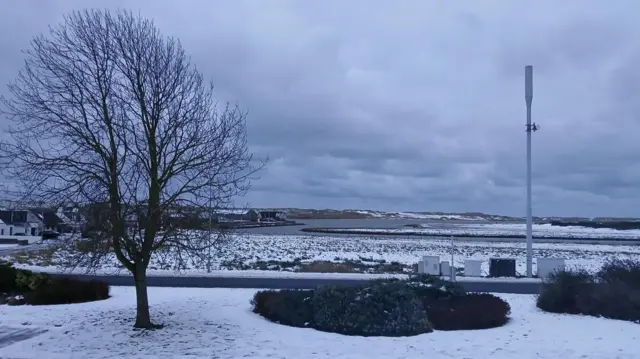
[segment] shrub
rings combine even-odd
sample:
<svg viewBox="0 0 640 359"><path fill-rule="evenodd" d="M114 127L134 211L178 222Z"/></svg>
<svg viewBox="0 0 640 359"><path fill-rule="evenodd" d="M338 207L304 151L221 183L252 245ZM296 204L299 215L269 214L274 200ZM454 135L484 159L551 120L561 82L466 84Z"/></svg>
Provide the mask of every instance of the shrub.
<svg viewBox="0 0 640 359"><path fill-rule="evenodd" d="M596 275L597 281L601 283L613 283L620 282L640 290L640 262L629 260L623 260L615 259L604 264L600 271Z"/></svg>
<svg viewBox="0 0 640 359"><path fill-rule="evenodd" d="M403 282L383 280L363 285L347 287L331 286L321 287L315 290L312 301L315 328L319 330L349 335L374 336L404 336L415 335L433 331L428 321L422 302L410 286Z"/></svg>
<svg viewBox="0 0 640 359"><path fill-rule="evenodd" d="M31 291L35 290L48 282L49 278L48 274L44 273L35 273L31 271L27 270L17 270L16 277L15 281L17 289L21 291Z"/></svg>
<svg viewBox="0 0 640 359"><path fill-rule="evenodd" d="M37 273L27 270L14 268L11 262L0 261L0 293L20 293L33 290L49 281L49 276L45 273Z"/></svg>
<svg viewBox="0 0 640 359"><path fill-rule="evenodd" d="M17 288L16 279L17 273L17 269L13 267L12 263L4 261L0 261L0 293L9 293L15 291Z"/></svg>
<svg viewBox="0 0 640 359"><path fill-rule="evenodd" d="M596 284L579 295L578 306L579 313L590 315L635 322L640 322L640 263L632 260L620 260L616 259L606 263L595 276Z"/></svg>
<svg viewBox="0 0 640 359"><path fill-rule="evenodd" d="M410 276L406 283L413 288L417 295L422 298L440 299L455 296L461 296L466 294L465 290L460 284L444 280L438 277L422 274Z"/></svg>
<svg viewBox="0 0 640 359"><path fill-rule="evenodd" d="M544 311L556 313L581 314L582 310L579 308L579 304L583 305L594 285L594 277L585 271L561 271L553 273L543 282L540 293L537 299L537 307Z"/></svg>
<svg viewBox="0 0 640 359"><path fill-rule="evenodd" d="M630 321L640 323L640 290L631 283L627 283L622 281L612 281L607 283L600 283L594 286L587 292L582 293L578 298L577 306L580 313L588 315Z"/></svg>
<svg viewBox="0 0 640 359"><path fill-rule="evenodd" d="M553 275L544 283L537 302L538 307L543 310L549 312L573 314L582 314L636 322L640 323L640 263L628 260L615 260L605 264L594 277L584 272L560 272Z"/></svg>
<svg viewBox="0 0 640 359"><path fill-rule="evenodd" d="M30 292L25 293L24 297L26 304L35 305L44 305L63 304L80 303L101 300L109 298L109 285L104 282L92 280L93 281L85 281L69 278L56 278L50 280L45 284Z"/></svg>
<svg viewBox="0 0 640 359"><path fill-rule="evenodd" d="M253 312L262 316L274 322L295 327L306 327L311 325L313 320L313 315L311 303L311 298L314 292L310 290L285 290L275 291L270 290L266 291L260 291L255 294L252 302Z"/></svg>
<svg viewBox="0 0 640 359"><path fill-rule="evenodd" d="M502 326L507 322L510 311L510 305L500 298L489 294L466 294L462 287L455 283L448 282L436 277L418 275L406 280L392 278L375 280L356 286L332 286L320 287L315 290L299 290L261 291L256 293L252 301L254 312L274 322L295 327L309 327L324 331L348 335L375 336L406 336L427 333L433 330L463 330L492 328Z"/></svg>
<svg viewBox="0 0 640 359"><path fill-rule="evenodd" d="M423 298L423 302L429 319L435 330L462 330L485 329L499 327L507 323L510 312L510 305L502 299L493 295L484 293L470 293L470 294L454 296L439 299Z"/></svg>

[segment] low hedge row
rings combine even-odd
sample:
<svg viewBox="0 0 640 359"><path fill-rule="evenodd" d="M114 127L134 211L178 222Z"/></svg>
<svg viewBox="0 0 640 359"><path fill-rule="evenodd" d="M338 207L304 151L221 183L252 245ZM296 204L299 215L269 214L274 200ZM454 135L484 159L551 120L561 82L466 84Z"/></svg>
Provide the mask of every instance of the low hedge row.
<svg viewBox="0 0 640 359"><path fill-rule="evenodd" d="M314 328L318 330L348 335L371 336L408 336L431 332L435 330L457 330L484 329L502 326L507 323L510 310L509 304L500 298L489 294L466 294L460 285L434 277L419 275L406 280L378 280L355 286L325 286L312 290L270 290L257 292L252 301L253 311L271 321L290 326Z"/></svg>
<svg viewBox="0 0 640 359"><path fill-rule="evenodd" d="M640 262L629 260L614 260L605 264L598 273L592 274L582 271L566 271L555 273L543 283L540 294L537 299L537 307L546 312L573 314L579 314L630 321L640 323Z"/></svg>
<svg viewBox="0 0 640 359"><path fill-rule="evenodd" d="M45 305L78 303L101 300L109 298L109 284L99 281L84 281L71 278L51 278L45 273L36 273L26 270L14 268L11 263L5 262L0 262L0 303L5 303L11 305L19 305L23 304L36 305Z"/></svg>

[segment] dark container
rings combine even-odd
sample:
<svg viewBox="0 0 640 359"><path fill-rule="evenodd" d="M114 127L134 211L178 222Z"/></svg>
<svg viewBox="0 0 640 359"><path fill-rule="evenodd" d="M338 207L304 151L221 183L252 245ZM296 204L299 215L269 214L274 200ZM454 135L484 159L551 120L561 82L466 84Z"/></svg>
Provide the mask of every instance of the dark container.
<svg viewBox="0 0 640 359"><path fill-rule="evenodd" d="M489 277L516 277L516 260L512 258L490 258L490 264Z"/></svg>

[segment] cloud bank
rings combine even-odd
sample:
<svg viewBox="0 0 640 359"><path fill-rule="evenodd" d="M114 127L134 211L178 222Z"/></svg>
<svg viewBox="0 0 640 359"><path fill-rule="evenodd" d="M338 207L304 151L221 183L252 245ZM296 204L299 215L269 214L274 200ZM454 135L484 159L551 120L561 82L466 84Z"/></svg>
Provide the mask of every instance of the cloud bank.
<svg viewBox="0 0 640 359"><path fill-rule="evenodd" d="M640 24L636 20L640 2L621 0L611 3L593 0L520 2L481 0L470 2L432 1L373 2L369 1L78 1L24 1L4 5L0 18L0 85L12 80L22 63L21 49L27 48L30 37L42 32L66 12L84 7L130 9L153 19L164 34L179 37L202 72L214 79L220 100L236 102L248 111L249 142L258 156L270 155L270 164L245 198L238 198L238 204L275 207L356 208L427 211L479 211L513 215L525 214L525 138L524 65L534 65L533 119L543 128L533 136L534 215L637 216L640 199L640 74Z"/></svg>

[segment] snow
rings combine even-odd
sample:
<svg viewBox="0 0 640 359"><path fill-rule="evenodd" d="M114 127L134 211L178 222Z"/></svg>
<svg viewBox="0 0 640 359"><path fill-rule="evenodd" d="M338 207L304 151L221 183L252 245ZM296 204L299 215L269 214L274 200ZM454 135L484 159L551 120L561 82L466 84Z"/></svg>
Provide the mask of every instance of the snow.
<svg viewBox="0 0 640 359"><path fill-rule="evenodd" d="M438 255L443 261L451 261L451 242L447 239L433 239L417 237L406 238L394 237L387 238L358 236L351 238L343 236L297 235L254 235L248 234L236 236L212 253L211 271L222 271L257 268L242 268L247 265L250 267L258 261L267 261L271 260L289 262L296 260L307 262L323 260L337 262L348 260L361 260L372 263L377 260L394 261L409 265L417 263L424 255ZM597 271L605 261L616 258L640 260L640 246L632 245L581 244L573 243L535 243L533 252L535 269L536 258L565 258L568 268L580 268L593 272ZM516 271L521 274L526 273L526 245L524 241L504 242L493 242L474 239L470 240L455 240L454 261L457 267L463 268L465 259L483 260L482 273L488 275L490 258L516 258ZM172 257L165 259L153 257L149 269L150 275L175 275L177 266ZM203 263L192 263L187 260L178 268L182 274L195 275L208 275ZM123 268L113 255L102 266L100 273L112 273ZM31 263L23 263L28 266L35 266L47 271L55 271L56 267L43 267L35 260Z"/></svg>
<svg viewBox="0 0 640 359"><path fill-rule="evenodd" d="M204 277L227 278L257 278L280 279L348 279L369 280L383 278L393 278L406 279L410 276L406 274L380 273L326 273L304 272L277 271L261 270L217 270L206 272L195 270L173 271L168 271L148 270L147 275L153 277ZM540 282L540 278L514 278L500 277L496 278L484 277L466 277L459 275L455 279L460 282L485 282L489 281L504 282ZM79 268L61 271L61 269L56 267L48 267L14 264L16 268L48 273L81 274L87 274L86 270ZM124 269L104 269L91 272L92 275L131 276L131 273ZM442 279L448 279L443 276Z"/></svg>
<svg viewBox="0 0 640 359"><path fill-rule="evenodd" d="M0 235L0 239L12 239L27 240L29 244L37 243L42 241L42 237L40 236L34 236L14 235Z"/></svg>
<svg viewBox="0 0 640 359"><path fill-rule="evenodd" d="M637 324L597 318L543 313L536 308L533 295L498 295L510 303L512 309L511 322L503 327L489 330L437 332L411 337L393 338L371 337L351 337L305 329L287 327L272 323L252 313L249 302L255 291L246 289L195 289L149 288L152 317L167 326L163 329L149 332L131 330L135 299L133 288L117 287L112 289L113 297L104 301L81 304L37 307L29 306L16 307L0 306L3 325L20 329L31 328L49 330L40 336L0 348L0 358L35 359L90 358L94 359L211 358L225 359L238 358L262 359L267 358L315 358L360 359L429 358L505 359L558 358L568 359L589 358L624 359L637 358L637 342L640 338Z"/></svg>
<svg viewBox="0 0 640 359"><path fill-rule="evenodd" d="M418 233L426 235L481 236L487 237L496 236L524 236L526 233L526 224L522 223L496 223L492 224L456 224L455 228L448 225L444 226L437 224L424 224L420 227L406 227L386 229L366 228L331 229L331 231L348 233L351 232L387 232L391 234L396 233ZM620 230L605 228L592 228L577 226L553 226L550 224L533 224L533 235L542 238L579 238L602 239L640 239L640 230Z"/></svg>
<svg viewBox="0 0 640 359"><path fill-rule="evenodd" d="M367 215L376 218L401 219L443 220L475 221L480 221L488 219L479 216L475 216L459 214L428 213L410 212L388 212L365 210L354 210L354 212Z"/></svg>
<svg viewBox="0 0 640 359"><path fill-rule="evenodd" d="M6 249L10 249L18 247L18 245L16 244L0 244L0 250Z"/></svg>

